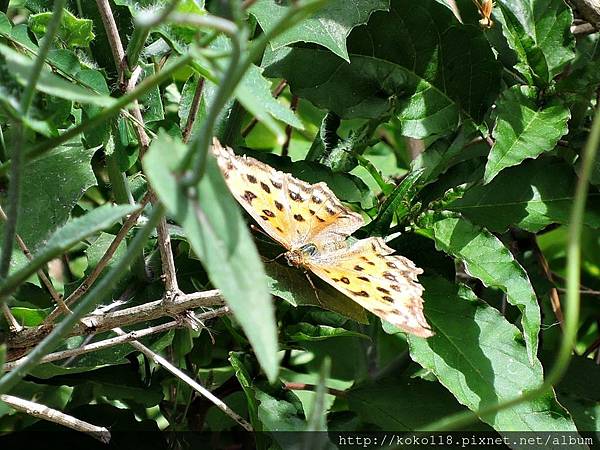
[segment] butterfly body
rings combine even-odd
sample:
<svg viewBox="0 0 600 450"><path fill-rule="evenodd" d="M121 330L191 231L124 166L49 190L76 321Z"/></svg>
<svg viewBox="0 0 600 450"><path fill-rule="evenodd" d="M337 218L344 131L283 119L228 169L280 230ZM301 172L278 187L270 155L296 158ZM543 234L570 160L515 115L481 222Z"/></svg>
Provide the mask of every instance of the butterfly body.
<svg viewBox="0 0 600 450"><path fill-rule="evenodd" d="M253 158L235 155L231 149L222 147L215 139L212 149L231 192L248 213L257 221L267 234L280 243L287 251L284 256L288 264L311 272L381 318L413 334L424 337L433 335L423 315L421 294L423 289L417 281L417 275L423 272L413 262L399 255L392 255L393 251L381 238L375 237L349 242L348 237L365 223L363 218L343 205L324 183L310 184L279 171Z"/></svg>

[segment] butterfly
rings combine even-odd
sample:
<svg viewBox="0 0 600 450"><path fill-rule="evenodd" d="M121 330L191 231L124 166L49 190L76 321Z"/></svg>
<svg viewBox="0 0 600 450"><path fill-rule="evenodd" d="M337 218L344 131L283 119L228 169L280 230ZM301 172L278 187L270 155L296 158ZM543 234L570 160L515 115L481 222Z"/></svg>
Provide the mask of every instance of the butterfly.
<svg viewBox="0 0 600 450"><path fill-rule="evenodd" d="M349 244L348 237L365 224L363 218L343 205L325 183L309 184L248 156L238 156L229 148L222 145L214 138L212 149L225 180L234 197L268 234L288 251L284 255L289 265L305 269L313 273L374 314L407 332L422 337L429 337L433 334L423 314L422 286L417 282L417 276L423 272L411 261L404 257L392 254L394 250L387 246L381 237L372 237Z"/></svg>

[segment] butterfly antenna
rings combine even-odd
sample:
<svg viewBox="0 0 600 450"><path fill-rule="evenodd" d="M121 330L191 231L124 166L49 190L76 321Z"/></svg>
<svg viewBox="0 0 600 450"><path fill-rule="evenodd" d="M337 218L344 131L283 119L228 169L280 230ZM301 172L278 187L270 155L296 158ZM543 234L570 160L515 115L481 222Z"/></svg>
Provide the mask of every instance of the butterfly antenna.
<svg viewBox="0 0 600 450"><path fill-rule="evenodd" d="M281 257L285 255L286 252L282 252L274 258L270 259L265 259L264 262L267 263L272 263Z"/></svg>

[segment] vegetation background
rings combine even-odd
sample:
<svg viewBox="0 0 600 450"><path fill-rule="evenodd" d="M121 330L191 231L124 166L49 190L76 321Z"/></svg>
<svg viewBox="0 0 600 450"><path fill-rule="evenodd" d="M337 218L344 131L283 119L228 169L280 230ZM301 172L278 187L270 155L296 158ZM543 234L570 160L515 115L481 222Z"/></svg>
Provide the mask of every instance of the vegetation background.
<svg viewBox="0 0 600 450"><path fill-rule="evenodd" d="M220 431L220 446L246 439L227 432L246 429L261 431L253 445L263 448L284 446L275 430L398 431L463 429L496 433L531 430L581 433L600 430L600 397L600 161L593 159L600 139L598 111L600 78L599 15L586 1L540 0L455 0L257 1L0 0L0 184L2 192L0 279L1 332L0 429L6 439L34 442L38 431L74 428L106 442L118 430ZM424 269L425 314L436 335L428 340L407 335L367 313L341 294L318 283L320 302L302 272L277 262L262 263L282 250L261 235L252 236L247 219L229 193L208 150L212 138L309 182L322 181L369 221L356 237L385 236L389 245ZM140 446L145 434L123 436Z"/></svg>

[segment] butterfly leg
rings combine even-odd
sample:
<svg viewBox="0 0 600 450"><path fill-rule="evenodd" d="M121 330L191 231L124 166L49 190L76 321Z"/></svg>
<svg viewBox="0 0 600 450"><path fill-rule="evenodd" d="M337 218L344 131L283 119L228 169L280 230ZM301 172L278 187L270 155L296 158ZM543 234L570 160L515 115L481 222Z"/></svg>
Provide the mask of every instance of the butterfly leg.
<svg viewBox="0 0 600 450"><path fill-rule="evenodd" d="M309 282L315 294L315 296L319 303L320 304L322 305L322 303L319 296L318 291L316 287L313 282L312 278L310 276L309 272L306 270L304 270L304 274Z"/></svg>

